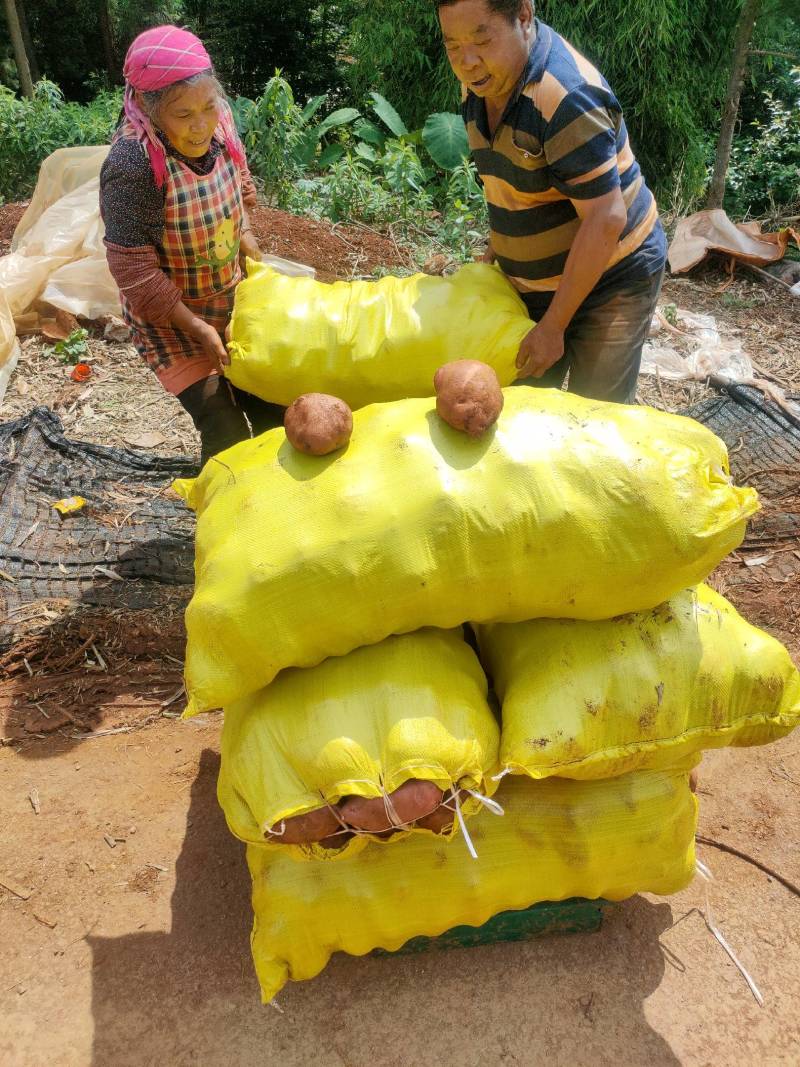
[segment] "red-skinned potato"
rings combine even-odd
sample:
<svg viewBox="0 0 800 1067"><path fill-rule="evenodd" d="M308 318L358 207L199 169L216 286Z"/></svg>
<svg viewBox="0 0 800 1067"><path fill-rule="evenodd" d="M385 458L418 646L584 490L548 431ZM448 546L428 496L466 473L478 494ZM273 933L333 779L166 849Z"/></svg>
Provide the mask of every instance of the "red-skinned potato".
<svg viewBox="0 0 800 1067"><path fill-rule="evenodd" d="M437 833L449 831L456 817L455 804L451 797L447 797L448 807L443 803L435 810L428 815L416 821L416 826ZM466 798L466 793L462 790L459 794L459 801L463 803Z"/></svg>
<svg viewBox="0 0 800 1067"><path fill-rule="evenodd" d="M327 807L322 807L309 812L282 820L284 828L282 833L281 821L272 827L272 832L267 835L267 839L274 843L287 844L308 844L321 841L329 837L341 828L340 823L331 809Z"/></svg>
<svg viewBox="0 0 800 1067"><path fill-rule="evenodd" d="M421 819L417 819L416 826L420 828L429 830L435 833L440 833L451 828L453 822L456 816L454 811L441 805L435 811Z"/></svg>
<svg viewBox="0 0 800 1067"><path fill-rule="evenodd" d="M414 779L410 779L388 796L389 800L400 824L410 824L431 813L440 805L443 795L442 791L432 783ZM343 799L339 806L341 817L350 825L358 829L374 833L379 833L391 829L393 824L387 812L383 797L369 798L351 796Z"/></svg>
<svg viewBox="0 0 800 1067"><path fill-rule="evenodd" d="M452 427L473 437L480 437L498 420L504 404L504 397L495 371L487 364L474 360L461 360L443 365L434 375L434 385L437 401L437 414Z"/></svg>
<svg viewBox="0 0 800 1067"><path fill-rule="evenodd" d="M321 840L318 843L320 847L330 850L337 850L343 847L354 835L348 832L341 831Z"/></svg>
<svg viewBox="0 0 800 1067"><path fill-rule="evenodd" d="M295 449L309 455L324 456L344 446L350 439L353 427L352 412L346 403L337 397L321 393L308 393L297 398L286 410L284 417L284 426L288 440Z"/></svg>

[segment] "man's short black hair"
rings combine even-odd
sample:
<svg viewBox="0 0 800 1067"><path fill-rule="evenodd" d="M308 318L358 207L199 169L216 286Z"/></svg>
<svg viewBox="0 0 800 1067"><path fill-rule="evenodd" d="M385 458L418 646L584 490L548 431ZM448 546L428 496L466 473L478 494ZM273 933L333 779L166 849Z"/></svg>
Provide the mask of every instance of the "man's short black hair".
<svg viewBox="0 0 800 1067"><path fill-rule="evenodd" d="M522 6L523 0L485 0L487 6L490 11L501 15L509 21L513 23L518 16ZM449 6L454 6L461 0L435 0L437 10L442 7ZM531 5L534 9L534 2L531 0Z"/></svg>

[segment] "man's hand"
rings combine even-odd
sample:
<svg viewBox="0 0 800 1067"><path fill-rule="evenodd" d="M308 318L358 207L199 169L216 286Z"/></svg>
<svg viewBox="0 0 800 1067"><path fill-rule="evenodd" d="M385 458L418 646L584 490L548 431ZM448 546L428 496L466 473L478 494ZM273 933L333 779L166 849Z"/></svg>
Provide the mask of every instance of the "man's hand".
<svg viewBox="0 0 800 1067"><path fill-rule="evenodd" d="M563 356L565 347L564 332L561 328L550 323L545 315L539 323L526 336L521 343L516 361L519 378L532 377L539 378Z"/></svg>
<svg viewBox="0 0 800 1067"><path fill-rule="evenodd" d="M201 319L195 318L190 331L191 335L202 347L204 352L215 364L220 373L223 373L223 368L231 363L230 357L221 338L215 328Z"/></svg>

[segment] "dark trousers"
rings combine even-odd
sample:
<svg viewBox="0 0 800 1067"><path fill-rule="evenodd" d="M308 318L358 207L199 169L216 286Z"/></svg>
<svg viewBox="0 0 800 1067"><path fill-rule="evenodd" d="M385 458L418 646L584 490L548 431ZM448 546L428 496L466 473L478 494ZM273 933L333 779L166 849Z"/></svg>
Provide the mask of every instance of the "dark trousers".
<svg viewBox="0 0 800 1067"><path fill-rule="evenodd" d="M579 309L565 332L565 355L539 378L520 379L516 384L560 389L569 372L568 391L593 399L623 403L634 403L643 345L647 338L663 280L663 270L644 280L612 294L607 301L595 307Z"/></svg>
<svg viewBox="0 0 800 1067"><path fill-rule="evenodd" d="M284 408L278 405L269 403L233 386L227 379L218 375L212 375L183 390L177 398L192 419L201 439L201 462L204 466L208 459L236 443L283 424Z"/></svg>

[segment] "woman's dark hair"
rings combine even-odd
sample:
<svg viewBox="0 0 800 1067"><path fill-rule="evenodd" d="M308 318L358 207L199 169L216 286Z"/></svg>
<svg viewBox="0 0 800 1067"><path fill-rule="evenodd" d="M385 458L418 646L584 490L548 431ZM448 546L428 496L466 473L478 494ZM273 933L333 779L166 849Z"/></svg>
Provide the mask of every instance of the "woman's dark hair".
<svg viewBox="0 0 800 1067"><path fill-rule="evenodd" d="M491 12L501 15L510 22L514 22L518 15L522 6L523 0L485 0L486 5ZM454 6L461 0L434 0L437 10L442 7L449 6ZM531 0L531 6L535 9L534 0Z"/></svg>

